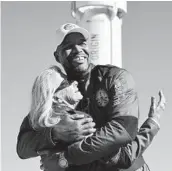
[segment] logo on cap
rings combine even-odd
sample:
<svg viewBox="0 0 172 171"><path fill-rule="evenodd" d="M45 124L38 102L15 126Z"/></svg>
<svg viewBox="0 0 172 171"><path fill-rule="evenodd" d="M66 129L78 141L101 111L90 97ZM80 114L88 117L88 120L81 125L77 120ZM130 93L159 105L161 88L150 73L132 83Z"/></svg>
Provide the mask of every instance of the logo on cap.
<svg viewBox="0 0 172 171"><path fill-rule="evenodd" d="M64 27L65 30L70 30L76 27L74 24L66 24Z"/></svg>

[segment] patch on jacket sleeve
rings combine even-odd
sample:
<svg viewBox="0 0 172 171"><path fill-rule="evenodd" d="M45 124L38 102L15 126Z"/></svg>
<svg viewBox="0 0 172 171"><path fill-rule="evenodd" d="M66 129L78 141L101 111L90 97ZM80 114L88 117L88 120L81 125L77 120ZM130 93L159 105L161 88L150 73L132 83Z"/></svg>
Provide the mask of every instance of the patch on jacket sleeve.
<svg viewBox="0 0 172 171"><path fill-rule="evenodd" d="M123 102L126 101L126 104L128 100L133 96L135 96L134 89L134 82L131 75L126 72L124 72L118 76L119 77L114 80L113 81L111 89L112 93L112 105L114 106L118 105Z"/></svg>

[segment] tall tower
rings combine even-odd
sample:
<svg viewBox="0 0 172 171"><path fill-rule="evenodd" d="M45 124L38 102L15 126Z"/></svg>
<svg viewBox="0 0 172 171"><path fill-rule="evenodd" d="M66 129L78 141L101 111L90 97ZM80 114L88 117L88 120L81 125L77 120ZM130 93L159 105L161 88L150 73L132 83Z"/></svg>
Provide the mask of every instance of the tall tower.
<svg viewBox="0 0 172 171"><path fill-rule="evenodd" d="M85 28L89 31L90 35L89 45L90 49L90 59L92 63L97 64L110 64L122 67L122 51L121 40L122 18L124 14L125 14L127 10L127 6L126 2L122 1L116 1L110 0L112 1L75 1L71 2L71 8L72 16L76 19L76 23L81 26Z"/></svg>

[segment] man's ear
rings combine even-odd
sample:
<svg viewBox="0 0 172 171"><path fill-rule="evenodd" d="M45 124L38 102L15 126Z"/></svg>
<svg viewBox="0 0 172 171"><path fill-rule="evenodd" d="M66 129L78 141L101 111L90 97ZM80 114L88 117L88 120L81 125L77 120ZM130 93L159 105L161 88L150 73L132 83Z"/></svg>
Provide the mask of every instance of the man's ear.
<svg viewBox="0 0 172 171"><path fill-rule="evenodd" d="M61 62L59 60L59 57L57 51L55 51L54 54L54 56L57 62Z"/></svg>

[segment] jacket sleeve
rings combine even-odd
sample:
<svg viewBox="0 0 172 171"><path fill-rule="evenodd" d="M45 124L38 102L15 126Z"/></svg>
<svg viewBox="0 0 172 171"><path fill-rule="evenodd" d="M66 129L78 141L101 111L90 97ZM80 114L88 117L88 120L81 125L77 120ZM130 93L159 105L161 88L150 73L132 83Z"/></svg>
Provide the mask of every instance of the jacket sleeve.
<svg viewBox="0 0 172 171"><path fill-rule="evenodd" d="M107 162L107 164L112 165L114 165L119 168L129 168L143 153L148 147L151 143L153 139L156 135L158 132L160 128L159 126L153 119L149 118L142 124L142 125L140 128L138 133L134 141L132 141L129 145L128 143L125 147L121 147L118 153Z"/></svg>
<svg viewBox="0 0 172 171"><path fill-rule="evenodd" d="M153 139L158 132L160 128L156 122L153 119L149 118L143 123L144 124L140 127L138 135L136 137L135 141L132 142L131 146L127 146L125 149L128 154L129 154L131 162L132 163L139 157L143 154L143 153L148 147L151 143Z"/></svg>
<svg viewBox="0 0 172 171"><path fill-rule="evenodd" d="M18 156L22 159L25 159L38 156L38 155L37 151L48 148L52 148L56 145L53 142L51 138L51 128L43 128L42 130L38 131L34 130L30 125L29 122L29 118L30 117L26 116L23 121L21 126L20 129L18 136L17 143L17 152Z"/></svg>
<svg viewBox="0 0 172 171"><path fill-rule="evenodd" d="M86 164L99 159L112 153L112 151L118 151L120 147L125 145L135 139L137 133L138 123L138 103L137 94L134 87L134 82L131 75L127 71L123 71L123 72L117 75L118 76L109 80L110 87L109 88L109 93L111 96L109 101L108 112L107 111L108 122L94 133L93 136L85 138L83 141L75 143L69 146L67 151L65 154L69 162L76 165Z"/></svg>

